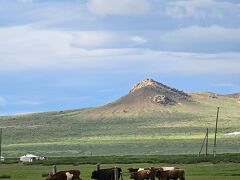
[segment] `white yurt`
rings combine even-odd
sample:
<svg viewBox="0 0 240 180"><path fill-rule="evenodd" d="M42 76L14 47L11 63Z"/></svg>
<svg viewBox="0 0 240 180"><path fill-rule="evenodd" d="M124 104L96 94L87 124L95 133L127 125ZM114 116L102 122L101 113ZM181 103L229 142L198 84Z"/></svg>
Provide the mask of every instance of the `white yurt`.
<svg viewBox="0 0 240 180"><path fill-rule="evenodd" d="M1 156L0 159L0 161L4 162L5 161L5 157Z"/></svg>
<svg viewBox="0 0 240 180"><path fill-rule="evenodd" d="M25 162L32 162L38 160L39 160L39 156L38 156L31 154L27 154L25 155L24 155L20 157L20 161Z"/></svg>

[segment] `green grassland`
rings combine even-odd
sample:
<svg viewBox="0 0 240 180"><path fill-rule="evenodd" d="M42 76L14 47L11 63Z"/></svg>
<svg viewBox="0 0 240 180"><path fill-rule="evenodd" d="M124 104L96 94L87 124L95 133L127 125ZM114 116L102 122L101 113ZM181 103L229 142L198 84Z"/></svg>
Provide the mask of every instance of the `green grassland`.
<svg viewBox="0 0 240 180"><path fill-rule="evenodd" d="M117 166L123 169L123 180L129 179L129 175L126 168L133 167L149 167L170 166L174 166L179 167L185 170L186 174L186 180L198 180L207 179L211 180L215 179L222 180L236 180L240 178L239 168L240 170L240 164L233 163L221 164L223 163L217 164L206 163L194 164L171 164L159 163L155 164L149 163L140 163L136 164L103 164L100 168L107 168ZM2 174L11 175L11 180L41 180L46 179L41 175L52 171L52 166L33 165L13 164L5 164L0 166L0 175ZM83 165L74 166L72 165L58 165L57 168L58 170L79 169L81 170L81 177L83 180L87 180L91 179L91 172L97 167L94 165L85 164Z"/></svg>
<svg viewBox="0 0 240 180"><path fill-rule="evenodd" d="M217 153L240 153L240 136L225 136L224 133L231 132L240 131L240 105L234 97L228 96L220 96L217 98L209 98L209 93L192 93L193 102L189 103L172 106L146 107L141 111L134 110L124 113L106 111L102 111L98 108L80 109L74 110L40 113L7 117L0 117L0 127L3 128L3 155L7 157L18 157L23 154L29 153L40 154L51 156L78 156L101 155L161 154L197 154L201 146L202 141L205 135L206 128L209 128L209 152L212 152L216 112L216 107L220 106L217 147Z"/></svg>

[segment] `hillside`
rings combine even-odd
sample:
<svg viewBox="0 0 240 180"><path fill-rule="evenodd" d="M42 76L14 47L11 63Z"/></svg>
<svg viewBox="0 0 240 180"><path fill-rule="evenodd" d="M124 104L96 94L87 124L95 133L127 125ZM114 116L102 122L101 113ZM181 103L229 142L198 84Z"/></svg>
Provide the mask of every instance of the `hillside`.
<svg viewBox="0 0 240 180"><path fill-rule="evenodd" d="M159 154L198 153L206 128L210 129L210 151L213 142L216 113L216 107L220 106L218 137L218 152L239 152L240 146L240 136L224 136L224 133L240 131L240 111L239 94L225 95L220 95L208 92L190 93L188 94L157 82L151 79L145 79L137 84L130 90L128 94L113 102L99 107L72 110L30 114L7 117L0 117L0 125L3 129L3 154L6 156L17 156L28 152L50 155L110 155L114 154L118 155L129 154Z"/></svg>
<svg viewBox="0 0 240 180"><path fill-rule="evenodd" d="M101 107L97 108L98 112L104 112L105 114L110 112L114 114L123 113L130 113L130 114L143 112L150 113L153 111L160 110L164 110L167 106L180 105L183 103L188 103L192 101L190 96L182 91L180 91L174 88L169 87L165 85L155 81L152 79L148 78L133 86L133 87L126 96L124 96L121 98L113 102Z"/></svg>

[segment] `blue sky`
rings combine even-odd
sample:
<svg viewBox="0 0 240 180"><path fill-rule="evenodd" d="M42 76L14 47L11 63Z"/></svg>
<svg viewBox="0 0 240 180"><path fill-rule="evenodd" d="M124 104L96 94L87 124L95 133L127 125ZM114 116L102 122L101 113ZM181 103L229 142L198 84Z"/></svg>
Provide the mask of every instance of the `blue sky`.
<svg viewBox="0 0 240 180"><path fill-rule="evenodd" d="M10 115L14 114L86 107L92 107L104 104L126 94L133 85L146 77L152 78L158 81L187 92L202 91L210 91L225 94L240 92L240 2L236 0L120 0L0 0L0 115Z"/></svg>

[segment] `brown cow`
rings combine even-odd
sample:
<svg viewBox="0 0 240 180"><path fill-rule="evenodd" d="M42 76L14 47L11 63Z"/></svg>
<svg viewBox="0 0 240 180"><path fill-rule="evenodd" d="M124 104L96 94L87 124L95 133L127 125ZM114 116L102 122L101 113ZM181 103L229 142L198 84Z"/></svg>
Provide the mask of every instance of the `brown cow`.
<svg viewBox="0 0 240 180"><path fill-rule="evenodd" d="M161 168L165 171L177 169L181 169L177 167L159 167Z"/></svg>
<svg viewBox="0 0 240 180"><path fill-rule="evenodd" d="M128 168L128 170L131 174L133 172L137 172L143 170L150 170L152 168Z"/></svg>
<svg viewBox="0 0 240 180"><path fill-rule="evenodd" d="M176 180L180 179L181 180L185 180L185 174L184 170L180 169L169 170L165 171L161 168L159 168L156 172L156 178L158 178L160 180L168 180L172 179Z"/></svg>
<svg viewBox="0 0 240 180"><path fill-rule="evenodd" d="M81 180L80 177L80 171L78 170L69 170L67 171L60 171L53 175L54 174L50 174L46 179L47 180Z"/></svg>
<svg viewBox="0 0 240 180"><path fill-rule="evenodd" d="M128 168L128 170L130 173L135 172L137 172L139 168Z"/></svg>
<svg viewBox="0 0 240 180"><path fill-rule="evenodd" d="M130 175L130 179L139 180L155 180L155 170L153 169L150 169L146 170L141 170L137 172L132 172Z"/></svg>

